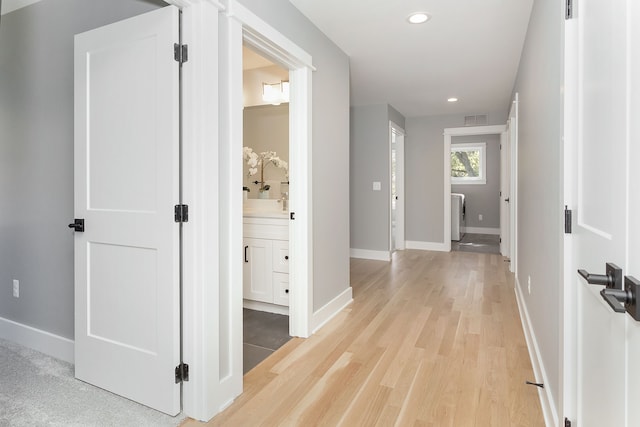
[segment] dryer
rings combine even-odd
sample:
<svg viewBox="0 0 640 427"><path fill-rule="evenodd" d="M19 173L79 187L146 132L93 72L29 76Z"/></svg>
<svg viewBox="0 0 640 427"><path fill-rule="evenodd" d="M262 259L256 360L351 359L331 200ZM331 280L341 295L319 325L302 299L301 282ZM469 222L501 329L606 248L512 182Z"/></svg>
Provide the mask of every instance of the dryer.
<svg viewBox="0 0 640 427"><path fill-rule="evenodd" d="M465 221L465 213L466 209L465 200L465 195L458 193L451 193L451 240L456 241L460 241L464 235Z"/></svg>

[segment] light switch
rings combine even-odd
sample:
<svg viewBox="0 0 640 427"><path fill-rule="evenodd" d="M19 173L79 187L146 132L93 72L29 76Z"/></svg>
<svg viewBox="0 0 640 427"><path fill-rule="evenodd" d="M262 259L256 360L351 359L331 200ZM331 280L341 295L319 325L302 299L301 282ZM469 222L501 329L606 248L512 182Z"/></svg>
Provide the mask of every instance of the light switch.
<svg viewBox="0 0 640 427"><path fill-rule="evenodd" d="M381 182L373 182L373 190L376 191L380 191L381 189Z"/></svg>

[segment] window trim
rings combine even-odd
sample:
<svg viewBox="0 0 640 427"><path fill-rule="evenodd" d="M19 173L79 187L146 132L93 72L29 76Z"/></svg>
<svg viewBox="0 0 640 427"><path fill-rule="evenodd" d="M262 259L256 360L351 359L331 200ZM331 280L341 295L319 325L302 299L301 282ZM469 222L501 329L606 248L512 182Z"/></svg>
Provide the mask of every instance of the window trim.
<svg viewBox="0 0 640 427"><path fill-rule="evenodd" d="M449 156L456 151L479 151L480 158L479 167L479 176L475 177L456 177L452 176L450 171L452 185L482 185L486 184L486 142L474 142L470 143L451 143Z"/></svg>

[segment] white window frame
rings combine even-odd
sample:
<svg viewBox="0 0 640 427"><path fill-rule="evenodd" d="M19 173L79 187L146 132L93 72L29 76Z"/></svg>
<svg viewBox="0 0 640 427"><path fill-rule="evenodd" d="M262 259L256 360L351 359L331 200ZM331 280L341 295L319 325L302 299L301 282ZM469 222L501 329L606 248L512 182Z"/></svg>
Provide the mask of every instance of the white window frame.
<svg viewBox="0 0 640 427"><path fill-rule="evenodd" d="M486 184L486 142L475 142L471 143L452 143L450 149L450 155L455 151L479 151L480 158L479 171L479 176L475 177L457 177L451 176L451 184L456 185L465 185L469 184L474 185L482 185Z"/></svg>

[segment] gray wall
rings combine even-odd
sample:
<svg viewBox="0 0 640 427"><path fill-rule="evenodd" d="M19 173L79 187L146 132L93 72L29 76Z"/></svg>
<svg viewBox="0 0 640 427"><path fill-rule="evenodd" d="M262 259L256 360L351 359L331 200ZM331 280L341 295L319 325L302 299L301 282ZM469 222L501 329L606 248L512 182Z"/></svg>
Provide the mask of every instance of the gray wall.
<svg viewBox="0 0 640 427"><path fill-rule="evenodd" d="M443 133L445 128L464 127L464 113L454 115L443 115L408 118L406 122L405 155L405 225L406 241L412 241L438 243L444 243L444 140ZM504 111L494 112L488 114L489 125L506 124L507 110Z"/></svg>
<svg viewBox="0 0 640 427"><path fill-rule="evenodd" d="M461 136L452 138L452 145L463 143L486 142L486 184L451 185L451 192L465 194L466 210L466 227L500 228L500 135L478 135L476 136ZM483 220L479 221L479 214L483 214Z"/></svg>
<svg viewBox="0 0 640 427"><path fill-rule="evenodd" d="M45 0L2 16L0 36L0 197L3 207L0 213L0 317L38 328L68 338L73 338L74 307L73 248L73 234L66 226L73 218L73 35L167 5L163 1L157 0ZM11 279L20 279L21 289L19 300L12 297Z"/></svg>
<svg viewBox="0 0 640 427"><path fill-rule="evenodd" d="M319 309L349 287L349 58L287 0L240 0L250 10L310 54L317 69L313 74L312 102L313 114L313 143L312 160L313 188L314 292L314 310Z"/></svg>
<svg viewBox="0 0 640 427"><path fill-rule="evenodd" d="M397 110L386 104L351 107L350 148L350 185L351 199L350 219L351 229L350 242L351 248L382 251L389 251L390 178L389 161L389 121L391 120L401 127L405 127L405 118ZM381 191L373 191L373 181L381 182Z"/></svg>
<svg viewBox="0 0 640 427"><path fill-rule="evenodd" d="M548 377L544 387L549 389L558 408L561 397L559 393L561 380L559 334L562 318L560 310L563 256L562 245L563 233L562 226L563 144L562 140L563 124L562 80L563 66L563 16L556 0L536 0L534 4L514 91L519 93L520 99L518 169L518 279L538 344L544 368ZM531 276L531 295L527 291L527 278Z"/></svg>
<svg viewBox="0 0 640 427"><path fill-rule="evenodd" d="M243 145L250 147L256 152L273 151L283 160L289 162L289 104L282 104L277 106L268 105L245 107L243 113ZM248 193L249 198L257 198L259 185L253 184L255 180L260 180L260 172L252 176L248 176L248 165L244 162L243 186L247 186L252 190ZM264 168L265 181L275 181L280 182L285 179L285 171L271 164ZM270 198L278 198L280 194L274 191L270 193Z"/></svg>

